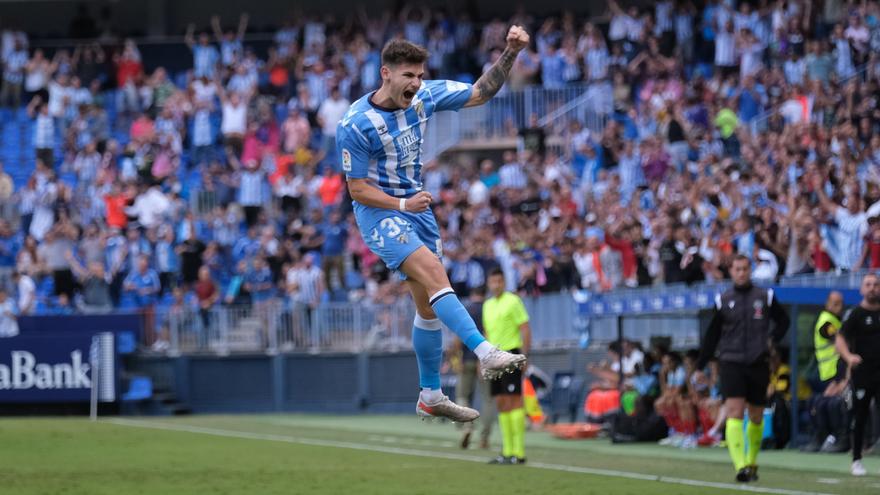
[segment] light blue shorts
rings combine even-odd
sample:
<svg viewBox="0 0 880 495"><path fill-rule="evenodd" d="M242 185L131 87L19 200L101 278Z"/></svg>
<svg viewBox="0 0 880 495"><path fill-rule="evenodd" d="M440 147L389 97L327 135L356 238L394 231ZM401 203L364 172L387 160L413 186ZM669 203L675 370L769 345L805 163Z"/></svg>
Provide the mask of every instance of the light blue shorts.
<svg viewBox="0 0 880 495"><path fill-rule="evenodd" d="M389 269L397 270L407 257L423 245L439 257L443 256L439 228L433 213L430 209L420 213L416 213L369 207L353 202L355 218L363 239L372 252L379 256Z"/></svg>

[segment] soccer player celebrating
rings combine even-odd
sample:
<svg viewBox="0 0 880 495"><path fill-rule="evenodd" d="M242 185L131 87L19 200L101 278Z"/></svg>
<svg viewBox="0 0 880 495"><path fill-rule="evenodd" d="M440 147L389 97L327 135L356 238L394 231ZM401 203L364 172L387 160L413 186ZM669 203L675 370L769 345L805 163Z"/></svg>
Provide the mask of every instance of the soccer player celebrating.
<svg viewBox="0 0 880 495"><path fill-rule="evenodd" d="M501 89L519 52L529 44L529 35L520 26L512 26L507 35L507 47L497 61L472 85L460 82L441 80L423 80L428 52L418 45L399 39L389 41L382 50L381 87L355 101L339 123L337 133L337 148L345 172L359 230L369 248L381 258L390 269L399 270L406 279L417 309L413 332L413 344L417 356L421 391L416 408L417 414L423 417L443 417L462 422L472 421L480 416L478 411L456 405L441 393L439 369L442 357L441 322L458 335L462 342L477 355L484 378L491 379L523 367L525 356L504 352L486 342L454 292L441 262L442 246L438 226L430 207L433 199L430 193L422 190L421 171L421 146L428 119L437 111L454 110L486 103Z"/></svg>
<svg viewBox="0 0 880 495"><path fill-rule="evenodd" d="M851 473L855 476L866 476L866 471L861 461L865 429L870 412L870 404L873 398L880 398L880 277L872 273L864 276L861 285L860 292L863 298L859 305L849 311L835 339L836 346L841 358L851 367L851 379L853 391L853 409L855 418L852 441L852 458Z"/></svg>
<svg viewBox="0 0 880 495"><path fill-rule="evenodd" d="M697 366L697 370L702 370L710 358L718 351L720 364L721 393L725 400L722 408L727 412L726 429L726 439L731 458L737 471L736 480L740 482L757 481L757 459L763 434L763 415L770 376L769 360L770 342L778 343L786 333L790 322L789 316L774 297L772 290L755 287L751 283L751 262L746 256L738 255L733 260L730 272L735 287L715 297L716 307L705 336ZM746 443L743 437L743 420L747 405L750 422L746 428Z"/></svg>

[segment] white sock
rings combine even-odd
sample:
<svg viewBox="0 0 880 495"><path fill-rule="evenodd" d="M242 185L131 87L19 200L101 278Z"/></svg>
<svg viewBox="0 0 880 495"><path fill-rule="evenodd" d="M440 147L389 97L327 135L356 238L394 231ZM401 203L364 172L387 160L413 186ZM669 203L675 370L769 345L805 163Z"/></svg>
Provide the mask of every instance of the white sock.
<svg viewBox="0 0 880 495"><path fill-rule="evenodd" d="M487 355L496 348L487 341L484 341L478 345L473 351L480 360Z"/></svg>
<svg viewBox="0 0 880 495"><path fill-rule="evenodd" d="M438 389L431 389L423 388L420 393L420 398L424 403L429 404L434 404L442 400L443 396L442 390Z"/></svg>

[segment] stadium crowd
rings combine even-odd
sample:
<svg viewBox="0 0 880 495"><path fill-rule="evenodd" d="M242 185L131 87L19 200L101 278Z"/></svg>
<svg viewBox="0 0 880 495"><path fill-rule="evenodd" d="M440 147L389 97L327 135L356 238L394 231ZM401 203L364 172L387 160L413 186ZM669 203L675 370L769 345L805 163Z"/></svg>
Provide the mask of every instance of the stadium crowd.
<svg viewBox="0 0 880 495"><path fill-rule="evenodd" d="M691 2L659 1L646 10L612 3L606 16L587 20L569 14L537 20L521 9L508 20L476 21L467 14L413 9L369 15L364 10L344 19L300 17L283 24L268 47L246 43L247 15L229 30L214 16L203 33L191 25L184 39L193 59L189 71L169 73L159 60L145 60L135 41L90 43L49 53L30 47L26 34L6 29L2 35L4 132L16 132L24 151L5 154L7 172L0 174L0 201L18 208L18 225L0 224L0 266L21 314L58 313L187 304L201 307L246 302L314 306L324 299L389 301L404 289L369 251L353 226L350 205L335 154L335 125L352 101L379 84L379 49L391 37L403 36L430 49L429 77L471 80L500 52L509 23L527 26L536 42L517 59L506 95L534 83L550 90L574 83L590 83L588 110L608 118L601 132L590 131L576 119L537 128L534 117L519 130L521 145L500 155L445 155L425 165L425 188L434 194L451 280L461 294L484 284L487 270L500 265L510 287L529 295L579 288L602 292L624 287L724 279L730 258L740 252L753 259L755 278L880 266L880 140L877 109L880 37L880 6L875 2L797 0L750 3L712 0L698 10ZM563 138L564 152L555 154L546 144L551 137Z"/></svg>

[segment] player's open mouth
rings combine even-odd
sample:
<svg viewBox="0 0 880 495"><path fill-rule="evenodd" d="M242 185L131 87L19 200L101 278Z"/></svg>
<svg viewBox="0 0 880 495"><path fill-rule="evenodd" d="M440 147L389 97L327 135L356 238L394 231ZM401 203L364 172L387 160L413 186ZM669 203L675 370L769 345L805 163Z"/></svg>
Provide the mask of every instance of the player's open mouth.
<svg viewBox="0 0 880 495"><path fill-rule="evenodd" d="M409 91L404 91L403 96L408 100L413 98L415 94L415 92Z"/></svg>

